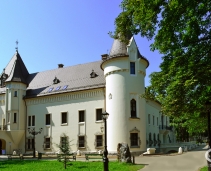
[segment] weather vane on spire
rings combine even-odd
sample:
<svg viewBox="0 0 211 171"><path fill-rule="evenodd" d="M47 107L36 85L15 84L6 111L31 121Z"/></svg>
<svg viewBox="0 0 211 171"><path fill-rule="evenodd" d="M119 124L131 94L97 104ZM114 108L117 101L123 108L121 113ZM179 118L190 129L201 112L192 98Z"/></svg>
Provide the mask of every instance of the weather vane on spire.
<svg viewBox="0 0 211 171"><path fill-rule="evenodd" d="M18 50L18 43L19 43L17 39L16 43L16 47L15 48L17 52Z"/></svg>

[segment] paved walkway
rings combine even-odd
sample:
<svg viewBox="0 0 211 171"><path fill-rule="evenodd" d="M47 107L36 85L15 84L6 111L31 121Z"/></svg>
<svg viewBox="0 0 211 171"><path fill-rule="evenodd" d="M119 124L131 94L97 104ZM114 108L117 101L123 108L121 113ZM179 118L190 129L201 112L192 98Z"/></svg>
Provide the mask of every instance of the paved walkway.
<svg viewBox="0 0 211 171"><path fill-rule="evenodd" d="M135 162L138 164L145 164L145 167L139 171L196 171L201 167L205 166L207 163L205 157L205 152L208 150L203 146L199 146L199 147L191 151L186 152L180 155L170 156L144 156L136 157Z"/></svg>

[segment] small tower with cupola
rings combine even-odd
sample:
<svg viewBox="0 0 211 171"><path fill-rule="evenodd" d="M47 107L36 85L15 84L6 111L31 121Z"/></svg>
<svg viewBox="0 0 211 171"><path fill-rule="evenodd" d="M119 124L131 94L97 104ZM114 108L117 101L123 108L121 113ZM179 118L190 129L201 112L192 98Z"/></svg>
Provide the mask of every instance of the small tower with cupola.
<svg viewBox="0 0 211 171"><path fill-rule="evenodd" d="M29 74L27 69L22 60L20 55L16 49L16 52L6 67L1 75L1 86L5 91L5 117L4 121L6 126L6 135L4 136L6 143L9 142L12 144L12 148L15 149L19 148L24 149L25 139L24 137L26 128L26 106L25 102L23 98L26 94L27 82L27 78Z"/></svg>
<svg viewBox="0 0 211 171"><path fill-rule="evenodd" d="M132 151L146 151L146 125L145 108L146 104L145 100L139 96L145 92L145 85L144 81L146 70L149 64L148 60L141 55L135 41L133 36L129 41L128 45L115 38L109 55L102 55L102 61L101 67L104 71L104 75L106 80L106 110L109 114L107 125L108 133L107 137L108 141L108 152L115 152L117 148L118 143L127 142Z"/></svg>

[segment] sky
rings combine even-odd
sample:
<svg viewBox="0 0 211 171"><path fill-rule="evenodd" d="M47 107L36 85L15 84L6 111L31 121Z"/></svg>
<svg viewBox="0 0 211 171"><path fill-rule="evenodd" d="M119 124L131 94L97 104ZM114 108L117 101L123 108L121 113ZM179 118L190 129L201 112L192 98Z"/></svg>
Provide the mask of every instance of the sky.
<svg viewBox="0 0 211 171"><path fill-rule="evenodd" d="M15 53L16 42L18 39L18 51L22 58L30 74L33 73L57 68L60 63L64 64L64 67L101 60L101 55L109 52L111 48L113 40L108 34L109 31L114 31L115 27L114 23L115 19L121 11L120 6L121 0L39 0L0 0L0 73L1 73ZM146 71L145 86L150 85L149 75L153 72L161 71L160 70L159 66L162 61L161 57L162 55L157 52L152 52L149 47L153 40L149 41L139 35L134 37L139 48L140 53L148 59L150 64Z"/></svg>

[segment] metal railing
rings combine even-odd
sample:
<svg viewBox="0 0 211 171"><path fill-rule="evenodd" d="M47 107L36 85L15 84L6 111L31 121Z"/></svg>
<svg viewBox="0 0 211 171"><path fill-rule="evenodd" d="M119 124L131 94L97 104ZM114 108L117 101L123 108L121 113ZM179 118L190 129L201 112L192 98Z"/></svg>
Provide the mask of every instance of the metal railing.
<svg viewBox="0 0 211 171"><path fill-rule="evenodd" d="M0 125L0 131L8 130L7 129L7 125Z"/></svg>

